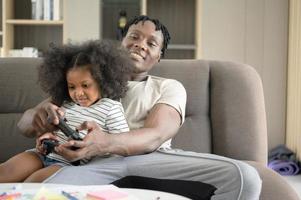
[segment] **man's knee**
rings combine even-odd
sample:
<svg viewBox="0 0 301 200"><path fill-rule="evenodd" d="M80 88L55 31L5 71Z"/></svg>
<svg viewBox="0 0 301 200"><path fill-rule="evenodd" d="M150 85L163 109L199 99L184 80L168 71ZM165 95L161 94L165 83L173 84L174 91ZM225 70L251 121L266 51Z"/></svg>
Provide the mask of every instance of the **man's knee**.
<svg viewBox="0 0 301 200"><path fill-rule="evenodd" d="M214 200L226 199L245 200L258 200L260 195L261 187L261 180L255 168L243 162L234 160L228 160L220 164L219 174L216 176L219 176L217 185L217 189L215 193Z"/></svg>
<svg viewBox="0 0 301 200"><path fill-rule="evenodd" d="M260 177L256 169L246 163L242 162L241 162L238 164L242 175L242 181L241 198L239 198L243 200L248 199L259 199L259 194L260 196L262 182Z"/></svg>

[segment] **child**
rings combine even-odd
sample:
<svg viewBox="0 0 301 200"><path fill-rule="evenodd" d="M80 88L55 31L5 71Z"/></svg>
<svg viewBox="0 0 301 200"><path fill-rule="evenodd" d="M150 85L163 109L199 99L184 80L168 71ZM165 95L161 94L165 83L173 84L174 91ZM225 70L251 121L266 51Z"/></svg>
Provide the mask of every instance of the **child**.
<svg viewBox="0 0 301 200"><path fill-rule="evenodd" d="M126 52L119 48L115 48L109 41L89 41L79 45L70 44L60 47L52 47L45 55L43 64L39 68L39 81L43 90L50 95L51 99L57 104L62 106L65 110L65 117L69 126L74 130L85 121L96 121L106 133L120 133L129 131L122 106L117 100L124 96L127 89L127 82L130 78L132 70L132 65ZM60 131L56 131L54 136L52 133L45 133L37 139L36 149L26 151L17 155L0 165L0 182L18 182L22 181L41 182L64 166L71 163L61 156L53 152L46 155L41 142L45 139L55 139L61 144L69 139ZM86 133L80 131L79 135L83 138ZM87 160L82 160L81 164L87 162Z"/></svg>

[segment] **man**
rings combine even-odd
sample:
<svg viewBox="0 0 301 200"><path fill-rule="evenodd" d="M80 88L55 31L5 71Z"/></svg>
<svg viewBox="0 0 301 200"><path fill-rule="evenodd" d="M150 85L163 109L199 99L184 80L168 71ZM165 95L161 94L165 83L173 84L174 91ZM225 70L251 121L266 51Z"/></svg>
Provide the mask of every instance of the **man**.
<svg viewBox="0 0 301 200"><path fill-rule="evenodd" d="M175 151L170 148L170 139L174 137L184 120L185 115L186 93L182 85L177 81L148 75L148 71L157 63L164 54L170 39L168 29L158 21L145 16L139 16L130 21L125 28L122 44L129 52L135 66L135 71L129 84L129 90L122 102L131 131L121 134L110 135L103 132L95 122L86 122L78 129L86 129L90 133L81 141L71 141L56 148L57 152L71 161L87 157L100 156L84 166L76 167L65 167L46 181L51 183L82 184L107 184L123 177L132 175L149 177L198 181L210 184L217 188L212 199L216 200L221 199L225 200L244 199L251 200L259 199L261 187L261 181L255 169L242 162L215 155L181 151ZM46 100L35 107L25 112L19 123L19 127L25 135L36 136L50 131L56 128L48 122L50 121L54 124L58 124L58 116L63 116L63 112L60 108ZM72 145L80 148L75 151L69 149ZM107 154L107 158L100 157ZM73 176L78 173L82 176Z"/></svg>

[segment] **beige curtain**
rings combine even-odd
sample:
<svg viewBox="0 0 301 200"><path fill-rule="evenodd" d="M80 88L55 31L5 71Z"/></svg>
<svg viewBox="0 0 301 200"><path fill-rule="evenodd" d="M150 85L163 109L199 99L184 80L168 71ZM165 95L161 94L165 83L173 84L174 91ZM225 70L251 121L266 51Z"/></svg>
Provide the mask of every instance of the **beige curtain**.
<svg viewBox="0 0 301 200"><path fill-rule="evenodd" d="M298 159L301 159L301 0L290 0L289 30L289 36L288 69L288 77L287 100L287 115L286 140L286 144L292 151L296 152Z"/></svg>

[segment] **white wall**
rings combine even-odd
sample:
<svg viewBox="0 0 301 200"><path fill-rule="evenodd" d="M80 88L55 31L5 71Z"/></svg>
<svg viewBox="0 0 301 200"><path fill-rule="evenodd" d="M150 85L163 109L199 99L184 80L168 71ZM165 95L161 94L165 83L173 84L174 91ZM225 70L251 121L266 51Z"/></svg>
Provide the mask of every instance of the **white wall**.
<svg viewBox="0 0 301 200"><path fill-rule="evenodd" d="M285 121L286 109L287 51L288 29L288 0L203 0L202 10L201 31L202 51L204 59L211 59L228 60L246 63L254 67L261 76L263 83L267 116L268 137L269 148L274 148L276 145L285 143Z"/></svg>

